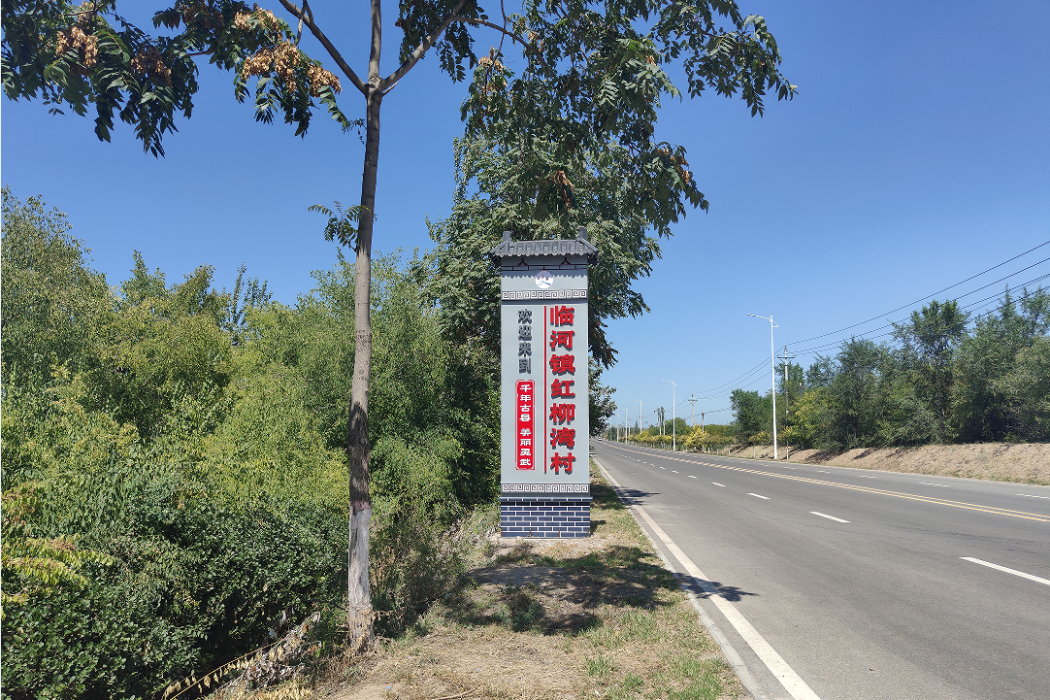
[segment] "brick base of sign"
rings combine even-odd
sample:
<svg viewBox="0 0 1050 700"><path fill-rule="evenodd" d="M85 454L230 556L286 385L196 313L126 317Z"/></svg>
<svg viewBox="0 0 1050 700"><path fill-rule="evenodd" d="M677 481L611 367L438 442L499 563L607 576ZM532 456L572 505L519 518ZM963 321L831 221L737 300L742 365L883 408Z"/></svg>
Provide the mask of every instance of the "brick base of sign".
<svg viewBox="0 0 1050 700"><path fill-rule="evenodd" d="M502 537L565 538L575 538L588 537L590 533L590 498L537 499L502 497L500 503Z"/></svg>

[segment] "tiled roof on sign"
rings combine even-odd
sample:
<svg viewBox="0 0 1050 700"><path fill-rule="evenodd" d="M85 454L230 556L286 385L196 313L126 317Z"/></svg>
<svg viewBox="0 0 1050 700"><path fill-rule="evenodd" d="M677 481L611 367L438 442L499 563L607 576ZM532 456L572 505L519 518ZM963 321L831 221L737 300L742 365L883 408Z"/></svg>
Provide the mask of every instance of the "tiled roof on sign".
<svg viewBox="0 0 1050 700"><path fill-rule="evenodd" d="M580 227L577 239L552 239L528 241L512 241L510 231L504 231L503 241L489 252L489 256L498 264L503 257L524 258L546 256L567 256L572 255L585 256L589 263L595 263L597 259L598 249L587 240L586 228Z"/></svg>

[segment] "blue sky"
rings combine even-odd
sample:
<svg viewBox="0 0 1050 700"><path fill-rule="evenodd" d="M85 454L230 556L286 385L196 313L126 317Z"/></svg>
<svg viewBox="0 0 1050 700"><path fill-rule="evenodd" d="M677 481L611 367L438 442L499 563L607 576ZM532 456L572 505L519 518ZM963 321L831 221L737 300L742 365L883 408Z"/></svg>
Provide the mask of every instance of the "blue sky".
<svg viewBox="0 0 1050 700"><path fill-rule="evenodd" d="M1050 4L1042 1L829 3L812 0L746 0L741 9L765 16L784 54L783 71L801 90L794 102L769 103L765 118L752 118L742 102L711 96L663 105L657 136L686 147L697 181L711 203L710 213L693 212L663 244L664 257L639 285L653 313L609 324L620 362L603 377L634 421L640 399L647 424L659 405L671 412L671 387L660 380L676 381L679 415L689 415L688 394L699 396L696 412L725 409L733 386L768 389L768 368L734 383L769 357L769 324L746 314L775 315L777 352L786 344L805 366L814 358L800 352L905 318L910 308L886 314L1050 240L1050 85L1042 28L1050 24ZM233 101L230 76L204 66L194 116L165 139L166 159L145 155L127 127L119 126L110 145L96 141L91 118L49 116L40 102L1 102L2 181L20 197L37 194L69 215L75 231L93 250L94 264L114 285L127 276L135 248L174 281L203 263L215 266L217 286L230 286L242 261L286 304L311 289L310 271L332 266L336 247L322 238L323 218L306 210L311 203L358 202L363 148L356 135L344 135L322 116L302 140L287 126L254 123L251 107ZM462 132L458 109L466 88L448 81L430 57L409 74L384 102L375 245L381 251L430 247L425 220L447 216L452 186L452 139ZM364 2L317 6L316 17L356 69L365 72ZM1050 272L1050 244L937 297L949 299L1016 272L1008 281L1016 285ZM394 70L396 10L387 8L387 72ZM347 89L341 102L350 116L360 116L361 98ZM962 298L964 304L1003 291L1004 282ZM801 342L873 318L871 322L817 341ZM721 423L728 411L707 416Z"/></svg>

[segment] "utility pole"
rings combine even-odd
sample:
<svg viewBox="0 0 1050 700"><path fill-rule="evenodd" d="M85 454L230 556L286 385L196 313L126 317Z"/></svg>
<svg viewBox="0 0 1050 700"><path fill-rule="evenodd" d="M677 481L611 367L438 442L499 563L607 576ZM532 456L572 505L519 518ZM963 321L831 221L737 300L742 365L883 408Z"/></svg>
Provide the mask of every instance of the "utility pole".
<svg viewBox="0 0 1050 700"><path fill-rule="evenodd" d="M784 376L785 398L786 415L789 414L789 395L788 372L787 373L788 365L788 360L793 359L797 356L793 355L787 356L787 346L785 344L783 354L781 358L784 362Z"/></svg>
<svg viewBox="0 0 1050 700"><path fill-rule="evenodd" d="M661 380L672 385L672 435L673 439L672 444L672 451L676 451L676 399L675 395L676 389L676 383L669 380Z"/></svg>
<svg viewBox="0 0 1050 700"><path fill-rule="evenodd" d="M785 413L786 419L789 419L789 396L788 371L788 361L795 358L794 354L790 356L787 353L787 345L785 344L782 358L784 362L784 377L785 399ZM790 461L790 447L789 443L786 447L787 452L786 459Z"/></svg>
<svg viewBox="0 0 1050 700"><path fill-rule="evenodd" d="M774 449L774 460L778 460L777 444L776 408L775 403L776 394L775 391L775 348L773 336L773 329L778 326L773 320L772 312L769 317L751 314L746 315L759 318L770 321L771 343L771 383L773 410L773 427Z"/></svg>
<svg viewBox="0 0 1050 700"><path fill-rule="evenodd" d="M701 412L702 419L702 423L701 428L703 433L705 429L705 421L704 423L705 412Z"/></svg>
<svg viewBox="0 0 1050 700"><path fill-rule="evenodd" d="M692 411L691 418L691 423L693 428L695 429L695 403L699 400L694 398L692 393L691 396L688 400L691 404Z"/></svg>

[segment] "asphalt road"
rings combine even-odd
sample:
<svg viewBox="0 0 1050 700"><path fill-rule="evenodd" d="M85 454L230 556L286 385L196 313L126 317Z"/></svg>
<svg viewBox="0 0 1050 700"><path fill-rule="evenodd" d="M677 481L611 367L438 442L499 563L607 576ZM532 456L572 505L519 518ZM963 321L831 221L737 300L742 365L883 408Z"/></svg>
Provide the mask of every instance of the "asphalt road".
<svg viewBox="0 0 1050 700"><path fill-rule="evenodd" d="M674 557L674 544L821 700L953 700L1050 699L1050 487L686 454L593 440L592 455L674 543L666 546L650 525L644 525L677 570L686 571ZM700 591L701 604L752 673L760 698L799 698L779 681L760 655L707 594Z"/></svg>

